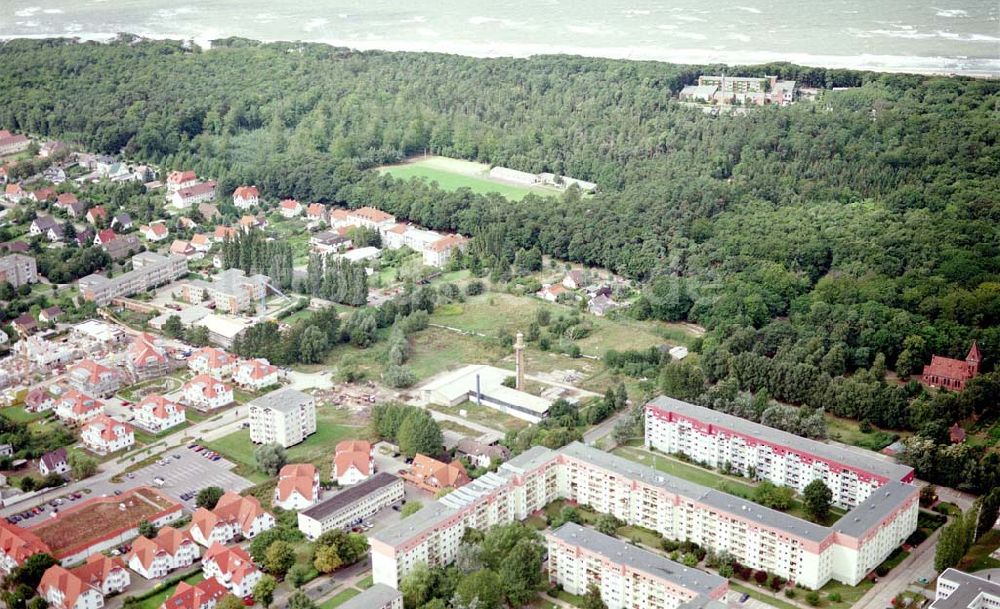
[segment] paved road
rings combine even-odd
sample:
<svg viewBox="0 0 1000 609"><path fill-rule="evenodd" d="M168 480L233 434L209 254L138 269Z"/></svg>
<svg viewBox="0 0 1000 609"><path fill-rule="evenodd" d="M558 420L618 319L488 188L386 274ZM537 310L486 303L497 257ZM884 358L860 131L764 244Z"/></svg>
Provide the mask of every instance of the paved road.
<svg viewBox="0 0 1000 609"><path fill-rule="evenodd" d="M937 576L934 566L934 549L942 529L940 527L906 559L873 587L854 605L852 609L886 609L892 607L891 601L897 594L906 590L908 586L922 577L932 580Z"/></svg>
<svg viewBox="0 0 1000 609"><path fill-rule="evenodd" d="M41 504L54 497L90 488L109 488L111 478L122 472L130 466L151 456L159 455L175 447L187 444L191 438L200 440L236 430L247 417L247 407L241 407L233 408L202 422L165 437L150 446L131 451L123 455L116 455L101 465L101 471L93 477L64 486L38 495L29 500L0 509L0 517L22 512L33 506ZM127 488L138 485L134 484L111 486L112 492L114 488Z"/></svg>
<svg viewBox="0 0 1000 609"><path fill-rule="evenodd" d="M626 408L586 432L583 437L584 442L589 445L594 445L601 439L612 431L615 425L621 418L627 414L629 409Z"/></svg>

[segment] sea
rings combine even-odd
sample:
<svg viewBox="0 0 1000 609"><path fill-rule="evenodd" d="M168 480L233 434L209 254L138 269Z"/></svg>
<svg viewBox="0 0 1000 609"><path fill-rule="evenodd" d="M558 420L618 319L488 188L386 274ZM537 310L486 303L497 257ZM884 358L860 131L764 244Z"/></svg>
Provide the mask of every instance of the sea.
<svg viewBox="0 0 1000 609"><path fill-rule="evenodd" d="M236 36L268 41L310 41L360 49L430 51L485 57L566 54L688 63L721 63L735 65L783 60L811 66L1000 77L1000 0L282 0L0 0L0 38L74 37L101 40L126 32L153 38L185 39L207 47L213 39Z"/></svg>

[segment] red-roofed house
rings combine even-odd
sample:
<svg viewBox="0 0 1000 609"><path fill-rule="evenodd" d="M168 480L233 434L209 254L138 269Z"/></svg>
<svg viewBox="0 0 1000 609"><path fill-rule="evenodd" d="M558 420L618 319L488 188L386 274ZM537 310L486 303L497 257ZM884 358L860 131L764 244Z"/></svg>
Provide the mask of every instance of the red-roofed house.
<svg viewBox="0 0 1000 609"><path fill-rule="evenodd" d="M456 251L461 251L465 249L469 243L469 239L460 235L455 234L448 235L432 243L422 251L423 255L424 264L441 268L446 266Z"/></svg>
<svg viewBox="0 0 1000 609"><path fill-rule="evenodd" d="M195 251L204 253L210 250L212 245L212 242L208 235L201 233L192 236L192 238L190 242Z"/></svg>
<svg viewBox="0 0 1000 609"><path fill-rule="evenodd" d="M236 188L232 196L234 206L238 209L247 209L259 204L259 190L254 186L241 186Z"/></svg>
<svg viewBox="0 0 1000 609"><path fill-rule="evenodd" d="M161 376L169 372L169 361L165 354L156 344L156 337L143 331L134 337L129 347L125 363L128 370L139 380Z"/></svg>
<svg viewBox="0 0 1000 609"><path fill-rule="evenodd" d="M40 581L37 591L48 602L48 606L53 609L96 609L102 607L104 603L103 595L97 588L85 583L81 578L59 565L55 565L46 570Z"/></svg>
<svg viewBox="0 0 1000 609"><path fill-rule="evenodd" d="M67 374L68 383L73 387L86 394L103 398L113 395L119 388L121 383L119 374L114 370L91 359L85 359L68 369Z"/></svg>
<svg viewBox="0 0 1000 609"><path fill-rule="evenodd" d="M188 368L198 374L208 374L218 378L222 378L233 373L235 358L223 350L213 347L204 347L195 352L188 358L187 362Z"/></svg>
<svg viewBox="0 0 1000 609"><path fill-rule="evenodd" d="M214 579L207 579L192 585L182 581L177 585L172 595L158 609L214 609L219 600L228 594L228 590Z"/></svg>
<svg viewBox="0 0 1000 609"><path fill-rule="evenodd" d="M108 217L107 211L101 206L96 206L87 211L86 220L96 227L99 221L107 221Z"/></svg>
<svg viewBox="0 0 1000 609"><path fill-rule="evenodd" d="M167 189L168 193L173 193L182 189L193 186L199 181L195 172L189 170L187 171L174 171L169 174L166 181Z"/></svg>
<svg viewBox="0 0 1000 609"><path fill-rule="evenodd" d="M307 219L311 221L324 222L327 220L327 210L325 206L319 203L313 203L308 206L306 211Z"/></svg>
<svg viewBox="0 0 1000 609"><path fill-rule="evenodd" d="M215 543L205 553L202 565L206 578L212 578L225 587L233 594L241 599L251 596L255 585L260 581L262 574L245 550L238 546L229 548L219 543Z"/></svg>
<svg viewBox="0 0 1000 609"><path fill-rule="evenodd" d="M116 420L105 414L100 414L84 425L81 432L81 441L91 450L100 454L108 454L127 448L135 444L134 430L132 426L126 423Z"/></svg>
<svg viewBox="0 0 1000 609"><path fill-rule="evenodd" d="M186 420L186 416L184 407L160 395L149 395L139 402L133 409L135 417L134 422L141 427L153 433L158 433L175 426L183 424Z"/></svg>
<svg viewBox="0 0 1000 609"><path fill-rule="evenodd" d="M213 237L216 242L222 242L228 239L231 240L235 238L238 230L234 227L222 226L215 226Z"/></svg>
<svg viewBox="0 0 1000 609"><path fill-rule="evenodd" d="M64 211L72 217L76 217L77 213L82 209L75 206L80 202L74 193L67 192L58 195L56 199L55 207Z"/></svg>
<svg viewBox="0 0 1000 609"><path fill-rule="evenodd" d="M163 577L173 570L190 566L200 557L200 548L194 541L189 533L173 527L162 527L153 540L140 536L133 542L133 546L126 558L131 569L146 579L153 579Z"/></svg>
<svg viewBox="0 0 1000 609"><path fill-rule="evenodd" d="M260 390L264 388L279 383L280 372L278 367L270 364L264 359L241 360L235 367L233 374L233 381L240 386L252 390Z"/></svg>
<svg viewBox="0 0 1000 609"><path fill-rule="evenodd" d="M263 510L258 500L251 496L243 497L231 490L223 495L212 511L199 507L192 516L192 525L190 531L193 539L205 547L218 543L226 544L240 537L249 539L274 526L275 522L273 515Z"/></svg>
<svg viewBox="0 0 1000 609"><path fill-rule="evenodd" d="M107 228L98 231L94 237L93 245L98 246L105 246L109 244L118 237L113 229Z"/></svg>
<svg viewBox="0 0 1000 609"><path fill-rule="evenodd" d="M4 519L0 519L0 572L7 574L16 567L22 564L30 556L40 553L51 553L50 548L33 532L8 522Z"/></svg>
<svg viewBox="0 0 1000 609"><path fill-rule="evenodd" d="M340 486L346 486L358 483L370 477L374 471L374 459L372 447L369 442L357 440L347 440L337 444L335 451L333 474Z"/></svg>
<svg viewBox="0 0 1000 609"><path fill-rule="evenodd" d="M967 381L978 376L982 357L977 344L974 341L964 361L956 359L933 355L931 363L924 367L921 379L924 384L933 387L938 387L956 391L963 391Z"/></svg>
<svg viewBox="0 0 1000 609"><path fill-rule="evenodd" d="M370 206L366 206L357 209L352 212L349 212L355 224L377 229L390 226L396 224L396 218L392 215Z"/></svg>
<svg viewBox="0 0 1000 609"><path fill-rule="evenodd" d="M56 198L55 190L50 187L44 187L33 191L30 195L33 201L40 203L48 202Z"/></svg>
<svg viewBox="0 0 1000 609"><path fill-rule="evenodd" d="M544 300L551 302L556 302L561 294L570 293L561 283L559 284L553 284L545 286L538 292L535 294Z"/></svg>
<svg viewBox="0 0 1000 609"><path fill-rule="evenodd" d="M280 470L278 483L275 490L273 504L287 510L299 510L307 508L313 505L318 501L320 493L319 484L319 472L313 464L287 464Z"/></svg>
<svg viewBox="0 0 1000 609"><path fill-rule="evenodd" d="M266 227L266 221L263 215L256 216L252 215L243 215L239 221L240 228L245 232L249 232L256 228L260 228L262 229Z"/></svg>
<svg viewBox="0 0 1000 609"><path fill-rule="evenodd" d="M303 212L303 206L296 199L286 199L281 201L280 206L280 212L283 217L288 218L294 218L300 216Z"/></svg>
<svg viewBox="0 0 1000 609"><path fill-rule="evenodd" d="M52 409L55 405L56 399L47 390L39 387L29 390L24 399L25 409L30 412L44 412Z"/></svg>
<svg viewBox="0 0 1000 609"><path fill-rule="evenodd" d="M167 238L169 234L168 228L164 222L159 221L146 225L142 225L139 230L141 235L150 242L156 242L161 241Z"/></svg>
<svg viewBox="0 0 1000 609"><path fill-rule="evenodd" d="M211 410L225 406L233 402L233 394L232 387L215 378L206 374L199 374L183 385L182 392L186 403L200 410Z"/></svg>
<svg viewBox="0 0 1000 609"><path fill-rule="evenodd" d="M191 186L183 188L174 192L170 196L170 201L176 208L185 209L198 204L213 201L216 197L216 183L212 181L208 181L195 184Z"/></svg>
<svg viewBox="0 0 1000 609"><path fill-rule="evenodd" d="M103 413L103 402L82 393L75 389L68 389L56 400L55 409L57 416L65 422L71 422L79 424L85 423L95 418Z"/></svg>
<svg viewBox="0 0 1000 609"><path fill-rule="evenodd" d="M193 256L196 252L195 248L191 245L189 241L177 239L173 241L169 249L169 253L189 257Z"/></svg>
<svg viewBox="0 0 1000 609"><path fill-rule="evenodd" d="M4 196L10 203L17 203L24 199L29 197L29 193L17 183L10 183L5 186Z"/></svg>
<svg viewBox="0 0 1000 609"><path fill-rule="evenodd" d="M81 579L85 584L95 588L105 597L123 592L131 583L130 575L121 558L117 557L109 557L99 553L89 556L84 564L69 571Z"/></svg>
<svg viewBox="0 0 1000 609"><path fill-rule="evenodd" d="M452 488L457 489L471 481L460 461L456 460L450 463L444 463L421 454L417 454L409 470L400 476L427 492L435 493L446 488Z"/></svg>

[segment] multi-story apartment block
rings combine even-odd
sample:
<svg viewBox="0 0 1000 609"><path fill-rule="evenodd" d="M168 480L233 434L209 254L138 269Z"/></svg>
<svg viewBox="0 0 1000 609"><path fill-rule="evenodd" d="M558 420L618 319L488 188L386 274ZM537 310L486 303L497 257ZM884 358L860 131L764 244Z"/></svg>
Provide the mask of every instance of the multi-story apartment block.
<svg viewBox="0 0 1000 609"><path fill-rule="evenodd" d="M47 601L48 606L57 609L98 609L104 606L104 597L97 588L86 583L79 577L63 567L55 564L44 572L37 589L39 595Z"/></svg>
<svg viewBox="0 0 1000 609"><path fill-rule="evenodd" d="M316 419L315 398L295 389L286 388L274 391L249 402L250 433L251 439L256 444L277 443L286 448L302 442L310 435L316 432Z"/></svg>
<svg viewBox="0 0 1000 609"><path fill-rule="evenodd" d="M38 281L36 262L33 257L20 254L12 254L0 258L0 282L7 282L16 288L22 285L30 283L34 283Z"/></svg>
<svg viewBox="0 0 1000 609"><path fill-rule="evenodd" d="M44 553L50 553L50 549L34 532L11 523L4 519L0 519L0 573L8 574L14 569L24 563L26 559L35 554Z"/></svg>
<svg viewBox="0 0 1000 609"><path fill-rule="evenodd" d="M185 401L190 405L200 410L213 410L230 404L234 401L232 387L218 379L205 374L201 374L194 377L182 387L182 393Z"/></svg>
<svg viewBox="0 0 1000 609"><path fill-rule="evenodd" d="M929 609L997 609L1000 605L1000 581L992 580L990 575L996 575L995 570L991 573L984 574L969 574L950 568L938 576L935 599Z"/></svg>
<svg viewBox="0 0 1000 609"><path fill-rule="evenodd" d="M246 209L258 205L259 201L259 191L256 186L240 186L235 189L232 196L234 206L238 209Z"/></svg>
<svg viewBox="0 0 1000 609"><path fill-rule="evenodd" d="M254 564L248 553L240 546L228 547L216 542L206 552L203 559L203 571L206 578L213 578L240 599L251 596L253 589L262 577L262 573Z"/></svg>
<svg viewBox="0 0 1000 609"><path fill-rule="evenodd" d="M188 368L197 374L208 374L220 378L231 375L235 364L235 357L223 350L213 347L204 347L194 352L187 360Z"/></svg>
<svg viewBox="0 0 1000 609"><path fill-rule="evenodd" d="M676 477L575 442L557 451L535 447L504 464L494 473L487 474L451 493L397 525L378 531L371 539L375 581L394 586L417 563L444 565L454 560L465 528L479 529L523 519L559 497L588 505L598 512L609 513L630 524L650 528L668 539L687 540L717 551L726 550L744 565L775 573L813 590L834 579L853 585L862 580L917 528L918 488L892 480L828 528Z"/></svg>
<svg viewBox="0 0 1000 609"><path fill-rule="evenodd" d="M646 609L676 609L684 604L688 608L711 606L722 608L726 606L723 600L730 586L725 578L677 563L662 556L569 521L547 535L549 581L576 595L585 595L592 584L597 587L608 609L630 609L637 606Z"/></svg>
<svg viewBox="0 0 1000 609"><path fill-rule="evenodd" d="M83 424L97 417L103 413L104 406L103 402L80 392L75 389L67 389L56 401L54 407L57 416L63 421L78 424Z"/></svg>
<svg viewBox="0 0 1000 609"><path fill-rule="evenodd" d="M191 566L200 556L200 548L188 532L172 527L162 527L154 539L149 539L141 535L135 539L131 550L127 556L128 567L146 579L154 579L163 577L174 570Z"/></svg>
<svg viewBox="0 0 1000 609"><path fill-rule="evenodd" d="M85 359L68 369L67 378L69 384L76 389L89 395L105 398L115 393L120 385L120 375L114 370L91 359Z"/></svg>
<svg viewBox="0 0 1000 609"><path fill-rule="evenodd" d="M126 369L138 380L153 378L165 375L170 371L170 363L156 337L148 332L140 332L133 337L127 352L125 362Z"/></svg>
<svg viewBox="0 0 1000 609"><path fill-rule="evenodd" d="M270 279L265 275L257 274L248 276L240 269L233 268L223 271L214 277L214 281L192 280L181 286L180 296L185 301L196 305L207 299L215 304L216 310L234 315L246 311L255 311L265 300Z"/></svg>
<svg viewBox="0 0 1000 609"><path fill-rule="evenodd" d="M131 577L121 558L117 557L108 557L99 553L88 557L85 563L70 570L75 575L80 578L83 582L92 586L99 590L104 597L123 592L131 583Z"/></svg>
<svg viewBox="0 0 1000 609"><path fill-rule="evenodd" d="M107 305L115 298L127 296L173 281L187 273L187 258L174 255L167 257L150 252L143 252L132 257L133 270L110 279L104 275L92 274L80 279L78 283L80 291L84 298L101 306Z"/></svg>
<svg viewBox="0 0 1000 609"><path fill-rule="evenodd" d="M368 518L384 508L403 500L404 496L404 484L402 479L390 473L382 472L365 481L345 489L316 505L298 514L298 528L310 539L315 539L327 531L347 527L358 521Z"/></svg>
<svg viewBox="0 0 1000 609"><path fill-rule="evenodd" d="M357 596L340 605L340 609L403 609L403 598L401 592L382 584L375 584Z"/></svg>
<svg viewBox="0 0 1000 609"><path fill-rule="evenodd" d="M191 187L198 183L197 174L191 170L173 171L169 173L166 182L167 192L171 194L185 188Z"/></svg>
<svg viewBox="0 0 1000 609"><path fill-rule="evenodd" d="M888 461L876 455L867 456L856 451L801 437L744 419L670 398L661 396L646 405L646 446L667 453L682 453L695 461L720 469L727 468L731 471L790 487L801 493L810 482L819 478L830 488L836 505L849 508L860 504L888 482L911 483L914 479L914 469Z"/></svg>

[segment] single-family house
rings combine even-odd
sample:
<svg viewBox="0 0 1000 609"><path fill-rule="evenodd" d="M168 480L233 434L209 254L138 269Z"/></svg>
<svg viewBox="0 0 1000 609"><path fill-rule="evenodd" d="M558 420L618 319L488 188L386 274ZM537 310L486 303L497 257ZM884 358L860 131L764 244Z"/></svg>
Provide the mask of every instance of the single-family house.
<svg viewBox="0 0 1000 609"><path fill-rule="evenodd" d="M189 369L198 374L207 374L217 378L221 378L232 375L236 358L221 349L213 347L204 347L194 352L188 359L187 364Z"/></svg>
<svg viewBox="0 0 1000 609"><path fill-rule="evenodd" d="M176 239L174 240L169 249L170 253L180 255L187 257L191 257L197 253L195 249L189 241Z"/></svg>
<svg viewBox="0 0 1000 609"><path fill-rule="evenodd" d="M54 407L56 400L54 396L47 390L41 387L37 387L29 390L24 399L24 406L27 411L32 412L45 412L50 410Z"/></svg>
<svg viewBox="0 0 1000 609"><path fill-rule="evenodd" d="M87 211L86 215L86 219L91 225L97 226L99 222L106 222L108 218L108 213L102 206L98 205Z"/></svg>
<svg viewBox="0 0 1000 609"><path fill-rule="evenodd" d="M8 183L5 187L4 196L10 203L17 203L24 199L29 198L29 194L19 183Z"/></svg>
<svg viewBox="0 0 1000 609"><path fill-rule="evenodd" d="M318 223L326 222L327 216L327 208L323 205L319 203L312 203L307 207L306 214L308 220L312 222L320 222Z"/></svg>
<svg viewBox="0 0 1000 609"><path fill-rule="evenodd" d="M447 463L442 462L422 454L417 454L409 470L400 476L423 490L433 493L449 488L457 489L471 481L462 463L457 460Z"/></svg>
<svg viewBox="0 0 1000 609"><path fill-rule="evenodd" d="M133 234L119 235L109 243L102 247L114 261L120 261L130 257L140 252L143 247L138 238Z"/></svg>
<svg viewBox="0 0 1000 609"><path fill-rule="evenodd" d="M57 226L58 222L53 217L49 216L40 215L33 220L29 228L29 234L32 236L45 236L53 226Z"/></svg>
<svg viewBox="0 0 1000 609"><path fill-rule="evenodd" d="M570 293L562 284L550 284L543 287L536 295L544 300L551 302L557 302L560 295Z"/></svg>
<svg viewBox="0 0 1000 609"><path fill-rule="evenodd" d="M12 323L16 331L23 337L29 335L37 329L37 320L29 313L24 313L16 318Z"/></svg>
<svg viewBox="0 0 1000 609"><path fill-rule="evenodd" d="M140 232L145 239L151 242L157 242L166 239L169 234L168 226L163 221L158 221L147 225L142 225L140 228Z"/></svg>
<svg viewBox="0 0 1000 609"><path fill-rule="evenodd" d="M125 213L120 213L115 216L112 221L111 226L113 228L124 231L130 230L133 226L133 222L129 214Z"/></svg>
<svg viewBox="0 0 1000 609"><path fill-rule="evenodd" d="M39 321L46 323L55 323L64 313L59 306L52 306L42 309L39 313Z"/></svg>
<svg viewBox="0 0 1000 609"><path fill-rule="evenodd" d="M235 239L237 233L237 229L233 227L223 226L215 226L213 237L216 243L220 243L229 240Z"/></svg>
<svg viewBox="0 0 1000 609"><path fill-rule="evenodd" d="M601 294L591 299L588 303L588 311L596 316L603 316L612 310L621 306L607 295Z"/></svg>
<svg viewBox="0 0 1000 609"><path fill-rule="evenodd" d="M219 211L217 206L209 203L201 203L197 205L197 210L204 220L209 221L222 217Z"/></svg>
<svg viewBox="0 0 1000 609"><path fill-rule="evenodd" d="M232 196L234 206L238 209L248 209L259 204L259 192L256 186L241 186L236 188Z"/></svg>
<svg viewBox="0 0 1000 609"><path fill-rule="evenodd" d="M83 424L94 419L102 414L104 405L101 401L84 394L75 389L68 389L57 398L54 407L57 416L65 422Z"/></svg>
<svg viewBox="0 0 1000 609"><path fill-rule="evenodd" d="M57 140L50 140L52 141L47 141L40 146L39 151L39 156L43 158L48 158L60 153L68 152L68 148L66 144Z"/></svg>
<svg viewBox="0 0 1000 609"><path fill-rule="evenodd" d="M574 269L566 273L562 281L562 285L568 289L575 290L583 288L585 285L584 275L582 270Z"/></svg>
<svg viewBox="0 0 1000 609"><path fill-rule="evenodd" d="M192 236L190 243L192 247L196 252L203 253L208 252L212 246L212 242L208 235L203 233L199 233Z"/></svg>
<svg viewBox="0 0 1000 609"><path fill-rule="evenodd" d="M52 201L56 198L56 193L54 189L50 187L42 187L30 193L30 198L37 203L46 203Z"/></svg>
<svg viewBox="0 0 1000 609"><path fill-rule="evenodd" d="M70 472L70 467L68 463L68 455L65 447L61 447L57 449L44 454L39 461L39 471L44 477L51 473L64 474Z"/></svg>
<svg viewBox="0 0 1000 609"><path fill-rule="evenodd" d="M117 238L117 235L114 230L110 228L105 228L107 229L98 230L93 240L93 245L105 247Z"/></svg>
<svg viewBox="0 0 1000 609"><path fill-rule="evenodd" d="M456 453L469 459L470 463L477 467L485 468L490 467L493 462L503 462L509 459L511 454L509 449L501 445L495 445L487 444L471 438L464 438L458 442L456 449Z"/></svg>
<svg viewBox="0 0 1000 609"><path fill-rule="evenodd" d="M286 199L281 201L280 206L280 212L283 217L288 218L292 218L300 216L303 211L303 206L296 199Z"/></svg>

